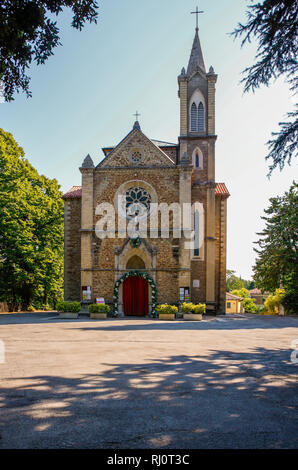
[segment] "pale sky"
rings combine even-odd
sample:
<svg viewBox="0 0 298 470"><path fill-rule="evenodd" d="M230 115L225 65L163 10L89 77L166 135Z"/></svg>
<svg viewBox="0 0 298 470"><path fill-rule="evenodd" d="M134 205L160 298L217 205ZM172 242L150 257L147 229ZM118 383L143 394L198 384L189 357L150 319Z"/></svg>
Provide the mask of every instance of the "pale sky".
<svg viewBox="0 0 298 470"><path fill-rule="evenodd" d="M179 132L179 106L177 77L182 67L187 65L195 31L195 16L190 14L196 7L194 0L102 0L100 4L98 25L87 25L81 33L70 28L71 16L67 11L58 20L62 44L44 66L34 66L30 69L32 98L28 100L23 94L17 95L14 102L0 104L0 127L10 132L24 149L29 162L41 173L58 180L63 191L81 183L81 175L78 169L88 152L97 164L103 157L101 147L115 145L131 130L136 110L141 113L140 122L143 131L149 138L177 142ZM231 194L228 204L228 268L233 269L244 278L251 277L255 256L252 245L263 226L261 217L270 197L284 193L297 176L297 164L285 168L281 174L277 169L269 181L267 177L268 165L265 161L267 149L265 144L289 111L293 110L294 104L286 84L281 80L252 94L243 95L243 87L240 83L241 71L254 61L255 44L240 50L240 41L236 42L228 35L240 21L245 22L246 0L201 0L198 7L205 12L200 17L200 37L207 69L212 65L218 75L216 102L216 131L218 138L216 149L216 182L225 182Z"/></svg>

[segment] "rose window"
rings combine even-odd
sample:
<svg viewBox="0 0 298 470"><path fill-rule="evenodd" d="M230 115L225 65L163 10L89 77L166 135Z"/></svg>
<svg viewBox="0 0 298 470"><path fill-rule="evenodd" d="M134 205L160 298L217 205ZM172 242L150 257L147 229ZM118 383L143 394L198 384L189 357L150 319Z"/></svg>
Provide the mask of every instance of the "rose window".
<svg viewBox="0 0 298 470"><path fill-rule="evenodd" d="M142 155L140 151L137 150L135 151L131 154L131 160L133 163L137 163L141 162L142 158Z"/></svg>
<svg viewBox="0 0 298 470"><path fill-rule="evenodd" d="M138 216L143 216L147 213L148 215L150 208L151 200L152 200L151 196L149 192L143 188L138 187L134 187L127 190L125 194L126 198L126 209L127 215L131 218Z"/></svg>

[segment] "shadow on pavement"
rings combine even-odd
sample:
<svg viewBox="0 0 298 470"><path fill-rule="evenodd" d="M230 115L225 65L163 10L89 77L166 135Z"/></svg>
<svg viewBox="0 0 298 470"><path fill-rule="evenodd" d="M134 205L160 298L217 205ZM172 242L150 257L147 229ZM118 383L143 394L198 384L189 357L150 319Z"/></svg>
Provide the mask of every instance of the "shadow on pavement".
<svg viewBox="0 0 298 470"><path fill-rule="evenodd" d="M145 364L103 364L98 356L98 365L105 368L104 373L80 376L75 378L48 375L13 379L13 386L0 389L1 433L0 448L101 448L112 449L155 448L297 448L297 396L296 367L289 362L289 350L274 350L259 348L252 352L234 353L227 350L210 352L207 356L172 355L161 360L150 360Z"/></svg>

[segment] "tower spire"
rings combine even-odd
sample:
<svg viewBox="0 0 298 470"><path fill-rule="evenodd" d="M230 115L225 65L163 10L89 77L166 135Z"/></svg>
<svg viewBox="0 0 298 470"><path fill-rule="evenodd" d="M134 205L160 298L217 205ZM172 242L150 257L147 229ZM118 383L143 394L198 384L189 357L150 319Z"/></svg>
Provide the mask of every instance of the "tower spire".
<svg viewBox="0 0 298 470"><path fill-rule="evenodd" d="M206 73L206 70L203 55L199 37L199 35L198 18L199 14L204 13L203 11L199 11L198 7L196 7L196 11L190 13L192 14L196 14L196 25L195 36L191 53L187 71L187 75L191 74L199 68Z"/></svg>

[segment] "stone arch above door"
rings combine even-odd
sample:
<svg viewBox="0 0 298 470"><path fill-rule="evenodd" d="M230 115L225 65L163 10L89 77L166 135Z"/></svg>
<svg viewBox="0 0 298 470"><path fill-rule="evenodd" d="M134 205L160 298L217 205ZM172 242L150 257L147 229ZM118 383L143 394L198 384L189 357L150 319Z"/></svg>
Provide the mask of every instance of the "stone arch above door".
<svg viewBox="0 0 298 470"><path fill-rule="evenodd" d="M145 267L141 269L152 270L156 269L156 265L157 251L155 248L151 248L147 241L143 239L140 239L140 245L136 247L132 246L128 238L120 249L115 250L115 267L117 274L117 279L119 276L119 274L127 269L127 264L132 257L136 256L140 258L143 262Z"/></svg>
<svg viewBox="0 0 298 470"><path fill-rule="evenodd" d="M136 270L134 269L141 270L145 270L146 268L146 267L145 263L141 257L137 255L133 255L128 261L126 265L126 269L129 270Z"/></svg>

